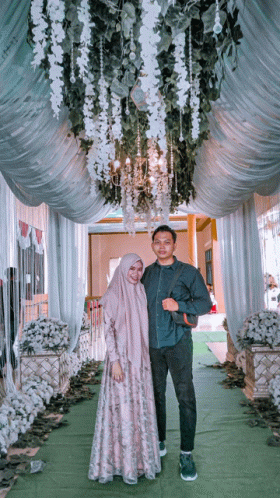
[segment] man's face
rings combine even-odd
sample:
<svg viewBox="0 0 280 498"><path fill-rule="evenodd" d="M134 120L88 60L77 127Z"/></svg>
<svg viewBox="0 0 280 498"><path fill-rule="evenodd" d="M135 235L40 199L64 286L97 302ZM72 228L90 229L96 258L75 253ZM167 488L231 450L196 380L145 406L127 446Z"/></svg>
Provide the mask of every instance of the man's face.
<svg viewBox="0 0 280 498"><path fill-rule="evenodd" d="M173 239L172 234L169 232L157 232L152 243L152 249L159 261L167 261L172 258L174 252L176 248L176 244Z"/></svg>

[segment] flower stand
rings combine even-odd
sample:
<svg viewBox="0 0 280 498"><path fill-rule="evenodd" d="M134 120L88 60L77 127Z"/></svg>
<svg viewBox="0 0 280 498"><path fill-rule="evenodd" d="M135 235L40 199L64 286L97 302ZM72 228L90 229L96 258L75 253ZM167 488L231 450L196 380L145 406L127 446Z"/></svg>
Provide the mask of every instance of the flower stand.
<svg viewBox="0 0 280 498"><path fill-rule="evenodd" d="M245 382L246 386L243 391L248 398L252 400L259 398L267 398L270 396L269 385L270 380L280 373L280 347L274 347L273 349L269 347L259 345L261 346L250 346L246 351L246 371Z"/></svg>
<svg viewBox="0 0 280 498"><path fill-rule="evenodd" d="M77 351L78 356L81 361L84 362L89 359L92 359L91 349L91 341L90 332L84 332L83 334L82 330L79 339Z"/></svg>
<svg viewBox="0 0 280 498"><path fill-rule="evenodd" d="M50 351L45 351L41 353L29 355L25 354L21 354L20 369L21 384L32 375L36 375L47 381L54 389L55 393L63 393L67 391L69 384L69 356L65 349L56 352Z"/></svg>
<svg viewBox="0 0 280 498"><path fill-rule="evenodd" d="M246 373L246 365L245 350L239 351L235 348L234 344L230 335L228 331L227 334L227 346L226 361L234 362L238 368L242 368L243 372Z"/></svg>
<svg viewBox="0 0 280 498"><path fill-rule="evenodd" d="M236 356L238 352L238 351L235 347L229 332L227 330L227 347L226 360L231 362L235 362Z"/></svg>

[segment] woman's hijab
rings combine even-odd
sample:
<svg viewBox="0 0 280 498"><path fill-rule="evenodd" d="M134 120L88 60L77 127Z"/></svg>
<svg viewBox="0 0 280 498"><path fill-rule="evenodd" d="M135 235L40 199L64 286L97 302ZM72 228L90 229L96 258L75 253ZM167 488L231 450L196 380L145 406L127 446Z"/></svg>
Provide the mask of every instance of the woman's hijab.
<svg viewBox="0 0 280 498"><path fill-rule="evenodd" d="M128 360L139 372L141 365L145 366L149 360L148 322L147 303L146 295L143 284L140 281L135 284L129 282L127 279L129 269L137 262L141 261L143 265L143 273L144 271L144 261L136 254L130 253L122 257L119 265L115 271L112 279L107 290L101 299L100 302L109 318L115 321L116 335L120 334L125 335L126 339Z"/></svg>

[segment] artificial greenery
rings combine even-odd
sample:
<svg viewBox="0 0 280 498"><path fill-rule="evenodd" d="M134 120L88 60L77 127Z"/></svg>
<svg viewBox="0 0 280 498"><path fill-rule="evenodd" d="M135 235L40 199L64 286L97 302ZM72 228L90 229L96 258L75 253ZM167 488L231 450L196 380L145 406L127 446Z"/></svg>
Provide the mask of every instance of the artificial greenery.
<svg viewBox="0 0 280 498"><path fill-rule="evenodd" d="M238 10L235 5L235 0L219 0L220 18L223 28L221 34L213 35L216 4L215 0L178 0L173 4L167 0L157 0L161 7L160 24L160 32L161 40L158 46L158 61L161 72L159 90L164 100L166 108L166 129L168 141L172 135L174 151L174 168L178 177L178 192L175 192L174 181L171 196L171 206L173 210L184 201L189 202L191 196L196 196L192 182L197 150L208 136L208 114L211 110L211 103L219 97L222 81L224 77L224 59L234 70L237 64L237 46L242 35L238 21ZM138 41L141 24L141 2L137 0L89 0L92 20L94 24L90 57L90 69L94 79L96 92L93 98L94 112L97 116L100 111L98 100L98 81L100 77L100 37L103 36L104 54L104 76L112 91L122 98L123 141L121 145L124 154L129 154L132 159L136 154L137 121L139 121L142 140L141 144L142 154L146 153L145 131L147 127L147 118L146 113L137 109L130 96L139 76L141 68L141 48ZM188 45L188 29L191 23L192 34L193 78L199 71L200 85L200 136L194 143L191 136L191 107L187 104L183 117L183 142L179 142L179 111L176 92L176 82L177 76L174 70L174 47L172 40L179 32L186 31L186 64L189 60ZM77 65L75 69L76 83L70 83L71 38L73 39L75 60L79 54L81 26L76 13L81 0L65 0L66 12L64 25L65 37L63 44L64 56L64 104L68 107L72 131L76 137L84 130L83 115L83 107L85 87L79 75ZM105 182L101 182L99 188L108 203L120 203L120 189L116 189ZM132 28L135 47L135 60L130 60L130 34ZM92 142L82 139L82 146L87 151ZM41 64L48 74L48 63L47 56ZM30 20L28 39L32 43L32 24ZM127 97L129 97L129 116L125 112ZM46 14L46 0L43 10ZM48 26L48 36L51 30ZM47 50L51 51L50 45Z"/></svg>

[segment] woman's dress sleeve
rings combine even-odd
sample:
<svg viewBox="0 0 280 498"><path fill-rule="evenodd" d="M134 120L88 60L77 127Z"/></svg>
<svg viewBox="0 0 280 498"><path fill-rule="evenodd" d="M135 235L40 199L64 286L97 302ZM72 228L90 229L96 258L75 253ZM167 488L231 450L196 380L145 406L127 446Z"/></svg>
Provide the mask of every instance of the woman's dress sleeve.
<svg viewBox="0 0 280 498"><path fill-rule="evenodd" d="M105 312L104 315L104 330L105 340L109 357L111 363L118 361L120 358L117 348L116 342L116 338L115 321L111 318Z"/></svg>

